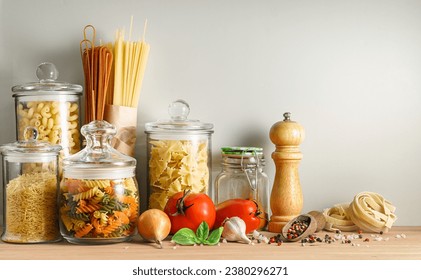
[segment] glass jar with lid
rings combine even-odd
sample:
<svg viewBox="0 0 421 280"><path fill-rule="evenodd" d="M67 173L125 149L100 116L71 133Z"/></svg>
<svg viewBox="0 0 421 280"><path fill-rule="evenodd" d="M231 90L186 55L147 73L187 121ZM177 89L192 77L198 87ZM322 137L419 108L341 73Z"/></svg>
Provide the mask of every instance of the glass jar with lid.
<svg viewBox="0 0 421 280"><path fill-rule="evenodd" d="M75 153L79 151L81 146L81 142L79 130L80 126L80 100L82 92L82 86L79 85L56 81L59 73L54 64L46 62L40 64L35 71L39 81L16 86L12 87L13 95L15 99L16 129L17 140L22 140L24 131L27 126L31 126L37 128L39 135L39 140L46 141L52 144L59 144L63 147L62 152L63 156L67 156Z"/></svg>
<svg viewBox="0 0 421 280"><path fill-rule="evenodd" d="M215 179L215 190L214 199L216 205L230 199L248 199L256 201L261 212L261 223L258 229L265 229L268 220L270 208L269 203L270 192L269 187L269 181L267 176L263 169L265 165L265 160L262 148L256 147L221 147L222 161L222 169Z"/></svg>
<svg viewBox="0 0 421 280"><path fill-rule="evenodd" d="M169 105L168 110L171 120L162 120L150 123L146 123L145 130L147 137L148 175L148 193L149 199L148 208L164 209L168 198L178 192L188 190L194 193L205 193L210 195L211 175L211 136L213 132L213 125L209 123L203 123L196 120L191 120L187 119L190 109L188 103L182 100L177 100Z"/></svg>
<svg viewBox="0 0 421 280"><path fill-rule="evenodd" d="M86 140L86 147L79 152L63 160L63 177L60 185L59 198L59 211L60 231L64 238L71 243L84 244L98 244L115 243L130 240L135 232L139 208L139 199L137 182L135 176L136 160L115 150L110 143L112 138L116 133L116 128L112 125L105 121L94 121L82 127L81 132Z"/></svg>
<svg viewBox="0 0 421 280"><path fill-rule="evenodd" d="M14 143L1 146L2 162L3 166L4 198L3 211L4 209L3 224L4 230L1 238L4 242L17 243L42 243L55 242L61 240L58 222L58 209L57 204L58 182L58 156L62 146L56 145L52 145L47 142L37 141L38 133L35 128L29 127L25 131L26 139Z"/></svg>

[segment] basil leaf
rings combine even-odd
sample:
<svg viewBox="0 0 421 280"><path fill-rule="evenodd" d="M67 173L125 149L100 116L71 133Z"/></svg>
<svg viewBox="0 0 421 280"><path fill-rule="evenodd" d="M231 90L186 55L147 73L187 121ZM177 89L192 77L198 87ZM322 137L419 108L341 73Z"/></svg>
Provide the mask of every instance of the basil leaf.
<svg viewBox="0 0 421 280"><path fill-rule="evenodd" d="M196 231L196 235L197 237L200 241L202 243L208 238L209 234L209 229L208 225L204 220L199 226Z"/></svg>
<svg viewBox="0 0 421 280"><path fill-rule="evenodd" d="M198 242L196 235L193 230L192 230L188 228L183 228L179 230L173 235L172 240L173 241L178 244L183 245L193 245Z"/></svg>
<svg viewBox="0 0 421 280"><path fill-rule="evenodd" d="M219 228L212 231L207 240L204 241L204 244L209 245L217 245L220 240L221 235L223 231L223 227L219 227Z"/></svg>

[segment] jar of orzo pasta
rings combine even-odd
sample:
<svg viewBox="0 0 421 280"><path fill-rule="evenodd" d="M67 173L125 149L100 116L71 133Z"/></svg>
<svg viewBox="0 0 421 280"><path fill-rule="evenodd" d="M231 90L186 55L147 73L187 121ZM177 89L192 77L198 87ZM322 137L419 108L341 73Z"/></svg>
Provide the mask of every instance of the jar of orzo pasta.
<svg viewBox="0 0 421 280"><path fill-rule="evenodd" d="M24 134L26 140L21 140L15 143L3 145L1 149L3 168L4 198L3 233L1 239L6 242L15 243L42 243L53 242L61 240L58 222L58 209L57 204L58 182L58 156L62 146L56 145L52 145L47 142L37 141L38 135L38 131L32 127L27 127Z"/></svg>
<svg viewBox="0 0 421 280"><path fill-rule="evenodd" d="M191 120L187 119L190 109L188 103L182 100L177 100L169 105L168 111L171 119L148 123L144 126L147 137L148 177L148 208L154 208L163 210L169 197L180 191L189 190L194 193L206 193L212 197L210 185L211 185L211 136L213 132L213 124L200 122L196 120Z"/></svg>
<svg viewBox="0 0 421 280"><path fill-rule="evenodd" d="M137 182L135 176L136 160L115 150L110 143L112 138L116 133L116 128L112 125L105 121L94 121L82 127L81 132L86 140L86 147L79 152L63 160L63 177L60 185L59 198L59 211L60 231L64 238L71 243L84 244L101 244L122 242L130 239L135 233L139 207L139 199Z"/></svg>

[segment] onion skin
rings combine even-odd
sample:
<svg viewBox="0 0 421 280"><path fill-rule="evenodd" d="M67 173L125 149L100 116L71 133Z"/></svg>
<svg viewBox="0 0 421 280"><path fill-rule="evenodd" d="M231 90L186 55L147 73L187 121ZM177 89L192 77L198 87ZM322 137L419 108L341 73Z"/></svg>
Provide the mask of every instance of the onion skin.
<svg viewBox="0 0 421 280"><path fill-rule="evenodd" d="M157 209L149 209L144 212L138 217L138 221L137 226L139 235L144 239L149 242L153 242L158 244L162 249L162 243L161 241L165 239L169 234L171 229L171 222L168 216L164 211Z"/></svg>

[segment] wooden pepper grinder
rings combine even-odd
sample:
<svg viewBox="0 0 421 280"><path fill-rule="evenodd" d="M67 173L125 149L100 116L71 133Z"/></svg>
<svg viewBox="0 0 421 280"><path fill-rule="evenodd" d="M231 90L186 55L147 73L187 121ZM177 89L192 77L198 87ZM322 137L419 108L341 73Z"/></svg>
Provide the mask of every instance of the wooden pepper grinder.
<svg viewBox="0 0 421 280"><path fill-rule="evenodd" d="M268 231L273 232L280 233L285 224L300 214L303 206L303 197L298 172L298 168L303 155L299 150L299 146L302 142L304 138L304 130L301 125L296 122L290 120L291 114L288 112L283 114L285 120L275 123L270 130L270 139L276 145L276 149L272 154L272 158L276 166L275 177L270 199L270 205L272 213L268 226Z"/></svg>

